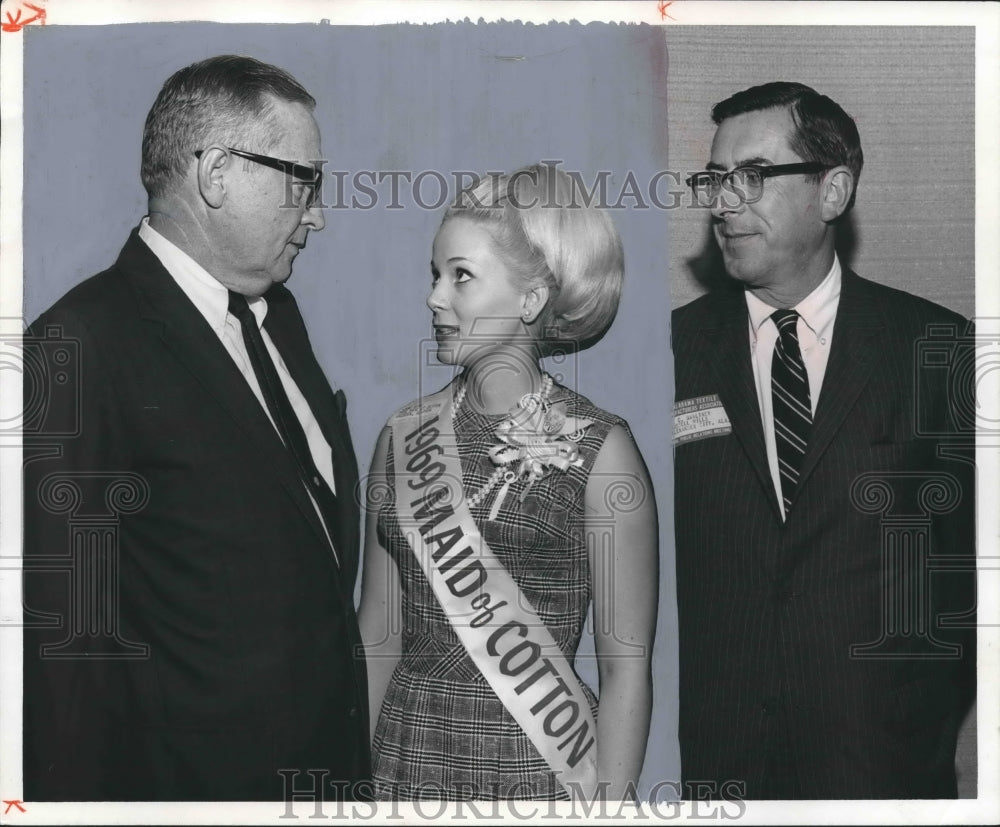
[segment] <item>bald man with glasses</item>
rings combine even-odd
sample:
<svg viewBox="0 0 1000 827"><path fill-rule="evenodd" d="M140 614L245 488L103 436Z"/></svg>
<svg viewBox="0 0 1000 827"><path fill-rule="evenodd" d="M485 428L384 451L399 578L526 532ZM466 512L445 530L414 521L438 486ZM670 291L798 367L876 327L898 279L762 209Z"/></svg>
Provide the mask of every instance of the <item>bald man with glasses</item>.
<svg viewBox="0 0 1000 827"><path fill-rule="evenodd" d="M111 268L75 287L37 320L25 340L41 363L52 356L52 341L77 343L79 370L66 371L80 410L52 410L48 451L25 465L24 798L29 801L290 800L293 793L313 794L317 800L365 798L370 769L366 674L352 598L359 553L358 473L341 391L333 392L314 355L295 299L284 285L310 232L323 230L321 145L312 96L285 71L247 57L219 56L183 68L166 81L146 120L142 150L142 177L150 208ZM102 518L115 528L92 546L72 539Z"/></svg>
<svg viewBox="0 0 1000 827"><path fill-rule="evenodd" d="M743 90L713 107L716 131L707 168L687 179L695 203L707 211L730 283L673 312L676 389L674 417L676 542L680 639L680 737L686 793L693 798L738 793L749 799L955 798L956 737L975 688L974 478L961 394L972 400L971 384L924 353L969 354L968 321L941 306L857 276L835 254L836 229L853 205L864 158L856 125L836 102L799 83L778 82Z"/></svg>

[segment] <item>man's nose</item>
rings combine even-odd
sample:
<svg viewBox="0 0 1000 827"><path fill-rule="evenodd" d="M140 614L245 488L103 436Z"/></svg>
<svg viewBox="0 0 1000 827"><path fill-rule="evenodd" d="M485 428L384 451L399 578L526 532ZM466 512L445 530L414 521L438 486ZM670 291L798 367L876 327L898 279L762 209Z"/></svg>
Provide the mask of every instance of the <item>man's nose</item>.
<svg viewBox="0 0 1000 827"><path fill-rule="evenodd" d="M713 217L720 218L727 214L740 211L743 207L745 202L740 194L727 186L721 186L718 195L712 199L710 209Z"/></svg>
<svg viewBox="0 0 1000 827"><path fill-rule="evenodd" d="M324 229L326 225L325 217L320 200L317 203L309 207L303 212L302 223L306 225L315 231L320 231Z"/></svg>

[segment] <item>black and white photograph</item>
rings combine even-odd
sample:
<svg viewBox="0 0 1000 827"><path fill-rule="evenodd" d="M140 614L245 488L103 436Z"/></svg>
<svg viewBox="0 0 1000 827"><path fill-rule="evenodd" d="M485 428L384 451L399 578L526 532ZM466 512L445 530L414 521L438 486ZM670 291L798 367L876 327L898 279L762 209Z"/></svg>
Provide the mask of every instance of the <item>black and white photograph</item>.
<svg viewBox="0 0 1000 827"><path fill-rule="evenodd" d="M997 511L1000 403L999 193L1000 8L978 3L587 2L129 3L3 0L0 339L0 794L2 823L280 823L308 817L347 822L717 820L757 823L982 823L1000 819L997 790Z"/></svg>

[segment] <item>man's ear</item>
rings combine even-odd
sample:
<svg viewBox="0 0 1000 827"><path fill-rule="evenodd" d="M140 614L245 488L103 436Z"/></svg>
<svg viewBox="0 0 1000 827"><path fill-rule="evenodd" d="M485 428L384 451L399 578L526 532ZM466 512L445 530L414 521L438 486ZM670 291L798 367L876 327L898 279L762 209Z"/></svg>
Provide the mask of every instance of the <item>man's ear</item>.
<svg viewBox="0 0 1000 827"><path fill-rule="evenodd" d="M854 178L850 170L845 166L837 166L827 171L824 175L822 182L822 199L821 212L822 220L827 223L835 221L846 211L854 189Z"/></svg>
<svg viewBox="0 0 1000 827"><path fill-rule="evenodd" d="M198 159L196 172L199 191L205 202L213 208L217 209L222 206L226 198L225 169L230 157L221 147L210 147L203 151Z"/></svg>
<svg viewBox="0 0 1000 827"><path fill-rule="evenodd" d="M528 291L524 296L522 303L522 319L526 325L535 321L544 308L547 302L549 293L548 287L543 284Z"/></svg>

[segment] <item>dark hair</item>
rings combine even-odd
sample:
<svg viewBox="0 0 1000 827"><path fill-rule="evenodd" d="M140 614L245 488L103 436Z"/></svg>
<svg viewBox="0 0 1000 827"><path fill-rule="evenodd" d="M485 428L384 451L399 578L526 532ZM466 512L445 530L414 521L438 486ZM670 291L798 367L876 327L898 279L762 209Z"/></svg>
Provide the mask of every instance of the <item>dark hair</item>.
<svg viewBox="0 0 1000 827"><path fill-rule="evenodd" d="M834 100L801 83L783 81L770 83L745 89L718 103L712 108L712 118L716 125L729 118L745 113L787 106L796 129L789 141L790 148L805 161L815 161L836 166L841 165L848 167L853 176L854 184L847 210L853 206L864 159L856 123Z"/></svg>
<svg viewBox="0 0 1000 827"><path fill-rule="evenodd" d="M167 80L147 116L143 135L141 179L150 197L163 195L193 160L195 152L214 142L259 152L267 151L267 144L281 139L281 128L273 117L273 100L277 99L302 104L312 111L316 101L291 75L279 68L245 56L225 55L203 60L178 71Z"/></svg>
<svg viewBox="0 0 1000 827"><path fill-rule="evenodd" d="M609 328L617 313L624 275L624 255L620 237L606 212L594 206L576 204L574 184L568 173L546 164L534 164L500 177L489 174L471 188L462 192L444 215L441 223L460 218L478 222L487 228L498 252L504 257L520 287L526 290L543 284L549 289L549 298L534 328L540 332L539 347L544 356L563 342L572 343L581 350L597 342Z"/></svg>

